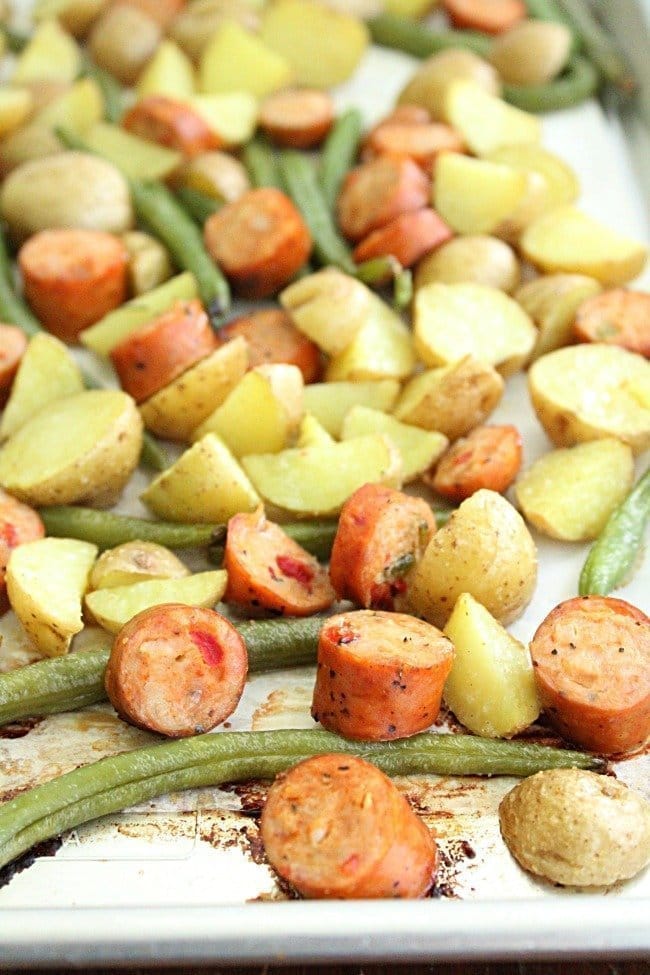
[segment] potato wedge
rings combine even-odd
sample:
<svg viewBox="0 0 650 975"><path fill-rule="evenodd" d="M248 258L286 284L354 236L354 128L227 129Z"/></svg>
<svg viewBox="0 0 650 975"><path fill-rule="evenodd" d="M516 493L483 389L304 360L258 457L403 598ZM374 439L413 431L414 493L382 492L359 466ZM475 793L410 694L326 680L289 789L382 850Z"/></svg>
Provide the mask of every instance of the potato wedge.
<svg viewBox="0 0 650 975"><path fill-rule="evenodd" d="M390 411L396 403L400 389L399 383L394 378L372 382L333 382L308 384L304 389L303 400L306 413L312 413L332 437L340 437L344 419L349 409L356 405L362 405L375 410Z"/></svg>
<svg viewBox="0 0 650 975"><path fill-rule="evenodd" d="M85 600L85 608L99 625L111 633L116 633L136 614L153 606L169 603L182 603L188 605L213 608L224 595L227 582L227 574L224 569L188 575L183 578L158 579L133 583L129 585L98 589L87 594Z"/></svg>
<svg viewBox="0 0 650 975"><path fill-rule="evenodd" d="M55 18L76 37L83 36L96 18L107 4L109 0L36 0L34 7L34 18L35 22Z"/></svg>
<svg viewBox="0 0 650 975"><path fill-rule="evenodd" d="M528 384L532 403L538 418L552 442L558 446L572 446L580 442L613 436L630 445L635 454L641 453L650 446L650 362L639 355L611 345L595 343L562 348L537 359L529 371Z"/></svg>
<svg viewBox="0 0 650 975"><path fill-rule="evenodd" d="M117 125L107 122L99 121L84 132L84 140L89 150L110 161L130 179L154 180L166 178L180 166L183 160L181 153L152 141L143 139Z"/></svg>
<svg viewBox="0 0 650 975"><path fill-rule="evenodd" d="M455 80L446 89L444 105L444 119L459 132L467 146L478 156L485 156L504 145L538 143L541 138L541 124L537 117L513 106L486 91L474 82L466 80Z"/></svg>
<svg viewBox="0 0 650 975"><path fill-rule="evenodd" d="M295 446L299 448L334 444L334 439L322 425L314 415L306 412L301 421Z"/></svg>
<svg viewBox="0 0 650 975"><path fill-rule="evenodd" d="M148 293L138 296L107 315L97 323L82 331L79 338L83 345L100 355L107 356L114 347L139 327L170 308L176 300L191 300L198 297L197 281L189 271L176 276Z"/></svg>
<svg viewBox="0 0 650 975"><path fill-rule="evenodd" d="M358 65L369 42L368 30L362 21L345 13L332 10L312 0L279 0L265 8L262 15L261 36L265 43L287 61L293 70L294 80L298 85L326 88L342 83L350 77Z"/></svg>
<svg viewBox="0 0 650 975"><path fill-rule="evenodd" d="M170 34L190 58L197 62L217 30L225 21L234 20L249 31L256 32L259 28L259 17L252 4L238 0L195 0L186 5L174 19L170 27Z"/></svg>
<svg viewBox="0 0 650 975"><path fill-rule="evenodd" d="M90 574L88 589L93 590L127 586L139 582L161 579L175 579L182 578L190 574L189 570L173 552L161 545L150 542L138 540L124 543L102 553L95 563Z"/></svg>
<svg viewBox="0 0 650 975"><path fill-rule="evenodd" d="M6 574L7 591L11 605L23 626L41 654L50 657L67 654L73 636L82 630L82 599L87 587L88 577L97 553L96 546L83 541L57 538L46 538L17 546L11 553Z"/></svg>
<svg viewBox="0 0 650 975"><path fill-rule="evenodd" d="M444 627L461 593L469 593L500 623L507 625L521 614L530 600L536 584L537 558L535 545L522 517L502 495L489 490L481 489L465 500L449 519L432 537L420 561L405 577L407 588L405 599L407 610L439 627Z"/></svg>
<svg viewBox="0 0 650 975"><path fill-rule="evenodd" d="M242 337L237 337L214 351L144 402L139 407L145 426L160 437L174 441L189 442L192 434L226 399L244 376L248 367L248 350L246 340Z"/></svg>
<svg viewBox="0 0 650 975"><path fill-rule="evenodd" d="M185 187L196 190L222 203L234 201L252 187L247 171L241 162L228 152L210 151L195 156L186 163L179 175L180 182Z"/></svg>
<svg viewBox="0 0 650 975"><path fill-rule="evenodd" d="M58 338L45 333L38 333L30 340L13 383L11 393L0 419L0 440L4 440L13 434L46 405L63 397L82 392L84 385L80 368L70 351Z"/></svg>
<svg viewBox="0 0 650 975"><path fill-rule="evenodd" d="M537 337L531 356L533 361L543 355L573 342L573 325L577 310L584 300L597 294L603 289L600 283L593 278L584 275L572 274L554 274L541 276L523 285L515 292L514 297L531 318L538 330Z"/></svg>
<svg viewBox="0 0 650 975"><path fill-rule="evenodd" d="M64 152L64 147L50 127L32 122L19 128L10 134L0 142L0 174L5 175L27 162L55 155Z"/></svg>
<svg viewBox="0 0 650 975"><path fill-rule="evenodd" d="M485 737L511 737L527 728L539 716L541 705L536 688L532 663L527 647L511 636L503 626L469 593L462 593L458 598L444 631L455 646L454 661L444 689L444 699L459 721L475 734Z"/></svg>
<svg viewBox="0 0 650 975"><path fill-rule="evenodd" d="M174 464L152 481L141 496L142 501L159 517L171 521L205 523L223 523L236 513L254 511L261 499L242 468L224 443L214 434L208 434L184 452Z"/></svg>
<svg viewBox="0 0 650 975"><path fill-rule="evenodd" d="M528 182L525 174L501 163L467 157L457 153L444 153L437 159L433 195L433 205L442 218L457 232L466 235L491 234L508 218L514 213L526 194Z"/></svg>
<svg viewBox="0 0 650 975"><path fill-rule="evenodd" d="M556 78L566 66L571 52L573 34L565 24L538 19L528 19L520 22L494 39L489 52L489 59L506 83L514 85L544 85Z"/></svg>
<svg viewBox="0 0 650 975"><path fill-rule="evenodd" d="M147 63L138 78L136 86L137 97L141 99L149 95L162 95L181 101L195 92L195 74L192 62L177 44L170 40L164 38L158 46L153 56Z"/></svg>
<svg viewBox="0 0 650 975"><path fill-rule="evenodd" d="M537 335L534 325L521 306L498 289L473 283L448 285L434 283L418 289L414 303L414 342L419 358L428 366L446 365L468 356L493 365L505 378L520 369L532 351Z"/></svg>
<svg viewBox="0 0 650 975"><path fill-rule="evenodd" d="M251 32L234 20L226 20L216 30L202 51L199 67L199 88L206 93L247 92L258 99L290 84L295 76L290 60L266 43L266 39Z"/></svg>
<svg viewBox="0 0 650 975"><path fill-rule="evenodd" d="M11 80L13 84L18 85L33 81L52 80L71 82L77 77L81 63L81 52L73 37L55 20L46 20L39 24L25 47L18 57Z"/></svg>
<svg viewBox="0 0 650 975"><path fill-rule="evenodd" d="M157 239L146 233L139 231L131 231L122 235L122 240L127 250L129 258L128 270L129 288L131 294L138 296L149 292L171 278L173 271L168 251Z"/></svg>
<svg viewBox="0 0 650 975"><path fill-rule="evenodd" d="M388 379L403 380L411 375L417 361L411 331L396 313L377 296L372 296L369 315L349 345L340 353L331 358L326 368L325 377L327 381L335 382L352 381L376 381Z"/></svg>
<svg viewBox="0 0 650 975"><path fill-rule="evenodd" d="M646 264L648 250L642 243L629 239L611 230L572 206L564 206L556 209L536 220L525 229L520 241L520 247L527 260L546 273L561 272L585 274L595 278L603 284L611 286L624 284L638 275Z"/></svg>
<svg viewBox="0 0 650 975"><path fill-rule="evenodd" d="M468 356L448 366L426 371L412 379L404 388L394 410L395 417L403 422L442 433L451 441L465 435L485 420L500 402L504 388L504 381L500 374L488 364Z"/></svg>
<svg viewBox="0 0 650 975"><path fill-rule="evenodd" d="M97 506L108 506L115 503L138 462L142 444L142 421L132 398L119 390L90 390L56 400L48 404L15 432L0 451L0 484L19 499L34 506L82 503L91 503Z"/></svg>
<svg viewBox="0 0 650 975"><path fill-rule="evenodd" d="M612 512L627 494L634 481L634 460L631 448L617 439L603 438L571 447L554 450L540 457L517 481L515 488L516 501L528 523L545 535L565 541L589 541L598 537Z"/></svg>
<svg viewBox="0 0 650 975"><path fill-rule="evenodd" d="M357 405L348 412L344 420L341 435L343 440L374 433L382 433L390 437L399 451L402 459L402 471L403 483L408 483L416 478L436 462L448 446L448 440L443 434L422 429L416 426L403 423L384 412Z"/></svg>
<svg viewBox="0 0 650 975"><path fill-rule="evenodd" d="M459 48L452 48L442 51L428 58L413 75L398 97L398 104L416 104L428 110L433 119L445 120L445 101L447 89L452 82L458 80L470 80L495 97L501 95L501 81L495 68L485 60L470 51Z"/></svg>
<svg viewBox="0 0 650 975"><path fill-rule="evenodd" d="M509 245L496 237L485 235L471 235L454 238L436 249L420 261L417 266L414 281L416 291L428 284L437 283L445 284L472 283L490 286L509 293L516 288L520 280L520 267L516 255Z"/></svg>
<svg viewBox="0 0 650 975"><path fill-rule="evenodd" d="M252 138L257 124L258 106L256 98L249 91L235 91L212 94L196 95L187 99L187 103L201 116L224 147L235 147L243 144Z"/></svg>
<svg viewBox="0 0 650 975"><path fill-rule="evenodd" d="M17 87L13 88L5 87L0 90L0 138L4 138L8 134L22 125L32 113L34 106L34 98L31 91L27 88Z"/></svg>
<svg viewBox="0 0 650 975"><path fill-rule="evenodd" d="M517 239L522 230L540 216L558 207L573 203L578 197L580 189L579 181L571 168L559 157L535 144L516 144L502 146L489 154L488 158L492 161L510 166L526 175L527 179L526 191L515 211L496 229L498 234L509 239Z"/></svg>
<svg viewBox="0 0 650 975"><path fill-rule="evenodd" d="M78 80L39 111L33 120L33 124L46 126L51 128L62 126L76 132L83 132L103 117L104 111L104 98L98 84L94 79L85 77Z"/></svg>
<svg viewBox="0 0 650 975"><path fill-rule="evenodd" d="M392 441L383 434L373 434L336 443L298 449L289 449L276 454L260 454L243 457L242 464L255 487L264 500L299 517L336 515L346 500L357 488L370 481L397 487L401 484L401 456Z"/></svg>
<svg viewBox="0 0 650 975"><path fill-rule="evenodd" d="M256 452L274 453L283 449L297 428L303 413L303 380L301 371L297 366L286 364L261 365L246 373L216 410L209 415L192 434L192 440L199 440L208 433L216 433L237 458Z"/></svg>
<svg viewBox="0 0 650 975"><path fill-rule="evenodd" d="M373 296L370 289L354 278L334 268L327 268L299 280L285 288L279 296L280 303L291 315L294 325L329 355L335 356L343 352L352 342L363 325L374 311Z"/></svg>

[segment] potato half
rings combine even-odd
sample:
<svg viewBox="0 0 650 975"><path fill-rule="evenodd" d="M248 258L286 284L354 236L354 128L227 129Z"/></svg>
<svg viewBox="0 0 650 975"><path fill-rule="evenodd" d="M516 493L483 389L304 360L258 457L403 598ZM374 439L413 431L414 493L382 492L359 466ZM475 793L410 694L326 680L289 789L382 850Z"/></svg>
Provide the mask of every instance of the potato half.
<svg viewBox="0 0 650 975"><path fill-rule="evenodd" d="M114 503L137 465L142 444L142 420L133 399L125 393L117 390L92 390L63 398L49 404L26 423L10 438L0 452L0 484L21 501L37 506L82 503L106 506Z"/></svg>
<svg viewBox="0 0 650 975"><path fill-rule="evenodd" d="M134 583L156 579L177 579L189 575L189 570L172 551L161 545L146 541L136 540L127 542L105 551L99 556L90 575L89 586L90 590L126 586Z"/></svg>

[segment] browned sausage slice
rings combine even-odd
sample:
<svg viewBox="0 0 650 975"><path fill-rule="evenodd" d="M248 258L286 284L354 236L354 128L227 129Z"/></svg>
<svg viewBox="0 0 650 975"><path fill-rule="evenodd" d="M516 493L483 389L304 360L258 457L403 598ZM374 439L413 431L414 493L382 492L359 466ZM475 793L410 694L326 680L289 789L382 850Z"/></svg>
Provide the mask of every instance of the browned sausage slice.
<svg viewBox="0 0 650 975"><path fill-rule="evenodd" d="M261 105L259 123L262 128L273 141L281 145L304 149L315 147L324 139L332 125L334 117L334 104L330 93L317 89L302 88L279 91L268 96Z"/></svg>
<svg viewBox="0 0 650 975"><path fill-rule="evenodd" d="M37 512L30 507L7 493L0 488L0 614L6 612L9 607L5 583L6 567L12 550L22 543L34 541L44 537L45 529L42 521Z"/></svg>
<svg viewBox="0 0 650 975"><path fill-rule="evenodd" d="M219 330L218 336L221 341L228 341L240 335L247 340L249 352L249 368L272 363L285 363L295 365L301 370L305 383L316 382L321 372L321 352L317 345L309 339L294 326L290 315L280 308L267 308L254 311L233 320Z"/></svg>
<svg viewBox="0 0 650 975"><path fill-rule="evenodd" d="M310 898L415 898L423 896L432 885L437 866L437 850L433 836L394 785L380 770L359 758L343 754L327 754L305 760L278 778L271 788L262 816L261 831L266 853L275 870L304 896Z"/></svg>
<svg viewBox="0 0 650 975"><path fill-rule="evenodd" d="M106 693L119 715L136 726L174 738L190 736L210 730L225 720L235 709L243 691L248 669L247 653L243 639L231 623L214 610L178 604L164 604L147 609L133 617L119 632L114 643L105 676Z"/></svg>
<svg viewBox="0 0 650 975"><path fill-rule="evenodd" d="M337 203L337 216L342 232L350 239L356 241L366 236L372 231L386 224L401 214L428 206L430 194L430 182L420 167L409 158L395 158L388 156L380 156L352 170L345 179Z"/></svg>

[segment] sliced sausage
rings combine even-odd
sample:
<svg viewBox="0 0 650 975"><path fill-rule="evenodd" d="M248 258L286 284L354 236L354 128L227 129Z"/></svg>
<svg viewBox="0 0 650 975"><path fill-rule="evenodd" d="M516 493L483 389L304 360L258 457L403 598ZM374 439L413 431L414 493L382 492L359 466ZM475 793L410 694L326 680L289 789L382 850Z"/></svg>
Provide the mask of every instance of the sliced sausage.
<svg viewBox="0 0 650 975"><path fill-rule="evenodd" d="M650 619L639 609L623 600L611 597L589 596L570 599L556 606L537 629L530 647L536 681L548 718L564 736L589 750L606 754L629 751L644 744L650 733Z"/></svg>
<svg viewBox="0 0 650 975"><path fill-rule="evenodd" d="M377 257L391 255L404 267L411 267L423 257L453 237L453 231L432 208L423 208L418 210L402 214L372 232L358 243L353 253L355 262L361 262Z"/></svg>
<svg viewBox="0 0 650 975"><path fill-rule="evenodd" d="M27 339L22 330L13 325L0 323L0 409L4 406L9 396L13 381L27 346Z"/></svg>
<svg viewBox="0 0 650 975"><path fill-rule="evenodd" d="M248 343L249 355L249 368L267 364L284 363L295 365L301 370L305 384L316 382L321 374L322 361L319 347L293 325L291 316L282 309L270 308L255 311L233 320L219 330L218 336L220 341L229 341L242 335Z"/></svg>
<svg viewBox="0 0 650 975"><path fill-rule="evenodd" d="M185 737L208 731L227 719L237 706L245 684L248 665L246 648L243 639L231 623L214 610L173 603L155 606L136 615L120 631L115 639L105 674L106 693L121 718L138 727L174 738Z"/></svg>
<svg viewBox="0 0 650 975"><path fill-rule="evenodd" d="M273 93L265 99L260 108L259 125L276 144L303 149L312 148L320 144L331 128L334 118L334 103L330 94L324 90L303 88L304 89L289 89Z"/></svg>
<svg viewBox="0 0 650 975"><path fill-rule="evenodd" d="M137 102L125 115L122 124L127 130L144 139L181 152L187 157L191 158L201 153L222 147L223 141L200 114L187 104L162 95L149 95Z"/></svg>
<svg viewBox="0 0 650 975"><path fill-rule="evenodd" d="M578 309L574 325L575 334L578 341L616 344L650 359L650 293L636 292L621 288L607 291L592 297L583 302Z"/></svg>
<svg viewBox="0 0 650 975"><path fill-rule="evenodd" d="M342 232L351 240L358 241L374 230L384 225L403 213L419 209L427 205L430 197L430 184L426 175L411 159L381 156L353 169L346 177L337 201L337 216Z"/></svg>
<svg viewBox="0 0 650 975"><path fill-rule="evenodd" d="M397 118L393 115L373 128L366 138L361 158L367 160L383 155L409 158L431 175L437 156L443 152L466 152L466 145L457 131L445 123Z"/></svg>
<svg viewBox="0 0 650 975"><path fill-rule="evenodd" d="M317 674L312 704L312 716L326 728L352 739L379 741L407 737L425 729L434 722L439 712L444 684L453 663L453 644L443 633L430 624L409 615L368 610L360 610L332 617L324 623L319 637Z"/></svg>
<svg viewBox="0 0 650 975"><path fill-rule="evenodd" d="M274 294L289 282L306 261L311 250L311 236L302 216L288 196L272 186L247 191L237 200L227 204L207 220L204 230L205 244L212 257L228 276L241 296L249 298L263 298Z"/></svg>
<svg viewBox="0 0 650 975"><path fill-rule="evenodd" d="M423 896L432 885L437 867L437 850L433 836L392 782L379 769L359 758L343 754L325 754L305 760L277 778L270 790L261 818L261 834L267 857L278 874L307 898L415 898Z"/></svg>
<svg viewBox="0 0 650 975"><path fill-rule="evenodd" d="M291 616L308 616L328 608L336 600L326 569L311 555L292 539L276 524L267 520L262 509L252 513L239 513L229 519L223 566L228 571L228 583L224 599L251 610L261 609Z"/></svg>
<svg viewBox="0 0 650 975"><path fill-rule="evenodd" d="M20 544L37 540L45 536L45 530L42 520L36 511L4 491L0 487L0 614L6 612L9 607L6 591L5 577L6 569L12 550Z"/></svg>
<svg viewBox="0 0 650 975"><path fill-rule="evenodd" d="M361 606L391 610L396 597L405 591L404 576L420 557L436 527L435 517L430 507L423 499L412 497L389 487L377 484L366 484L353 493L342 508L330 560L330 578L339 599L350 599Z"/></svg>
<svg viewBox="0 0 650 975"><path fill-rule="evenodd" d="M527 14L527 9L524 0L443 0L443 6L450 18L454 27L472 30L490 34L498 34L506 31L525 18Z"/></svg>
<svg viewBox="0 0 650 975"><path fill-rule="evenodd" d="M188 301L176 301L170 309L135 331L112 349L110 356L124 390L132 396L137 402L141 402L160 390L201 359L211 353L219 344L201 303L197 299Z"/></svg>
<svg viewBox="0 0 650 975"><path fill-rule="evenodd" d="M522 437L514 425L484 425L475 428L468 436L455 442L441 458L434 471L423 476L423 481L444 497L458 504L480 489L484 488L503 493L513 482L520 469L522 461Z"/></svg>
<svg viewBox="0 0 650 975"><path fill-rule="evenodd" d="M31 237L19 250L18 261L23 280L25 297L46 329L64 341L75 342L80 331L98 321L107 313L121 305L127 298L129 254L119 237L106 232L87 229L52 229L42 231Z"/></svg>

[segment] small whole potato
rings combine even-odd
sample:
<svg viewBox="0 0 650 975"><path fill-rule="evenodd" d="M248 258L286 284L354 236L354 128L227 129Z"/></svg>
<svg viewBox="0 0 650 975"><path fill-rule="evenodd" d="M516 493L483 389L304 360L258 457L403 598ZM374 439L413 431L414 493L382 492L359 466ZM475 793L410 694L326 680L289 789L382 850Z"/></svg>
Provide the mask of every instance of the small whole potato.
<svg viewBox="0 0 650 975"><path fill-rule="evenodd" d="M99 230L121 234L133 225L133 213L128 185L124 177L114 165L96 156L80 152L70 151L25 162L12 171L3 184L0 194L0 214L7 224L11 236L18 242L39 231L47 229L73 227Z"/></svg>
<svg viewBox="0 0 650 975"><path fill-rule="evenodd" d="M429 283L453 284L458 283L475 283L489 286L511 293L520 283L520 265L512 248L506 243L498 238L486 235L473 235L454 238L436 249L419 262L415 275L415 290Z"/></svg>
<svg viewBox="0 0 650 975"><path fill-rule="evenodd" d="M621 782L587 771L567 768L542 771L524 780L506 795L498 808L501 832L508 849L523 868L555 883L576 886L607 886L635 875L650 861L650 803Z"/></svg>
<svg viewBox="0 0 650 975"><path fill-rule="evenodd" d="M548 83L558 76L566 65L570 54L572 39L571 33L565 25L554 22L538 20L524 20L499 36L493 41L488 59L496 69L504 82L516 85L540 85Z"/></svg>
<svg viewBox="0 0 650 975"><path fill-rule="evenodd" d="M433 119L446 121L445 104L446 90L450 83L459 79L472 81L492 95L501 96L501 83L496 69L486 61L469 51L455 48L451 48L429 57L416 72L398 97L398 104L412 104L419 105L428 110Z"/></svg>

